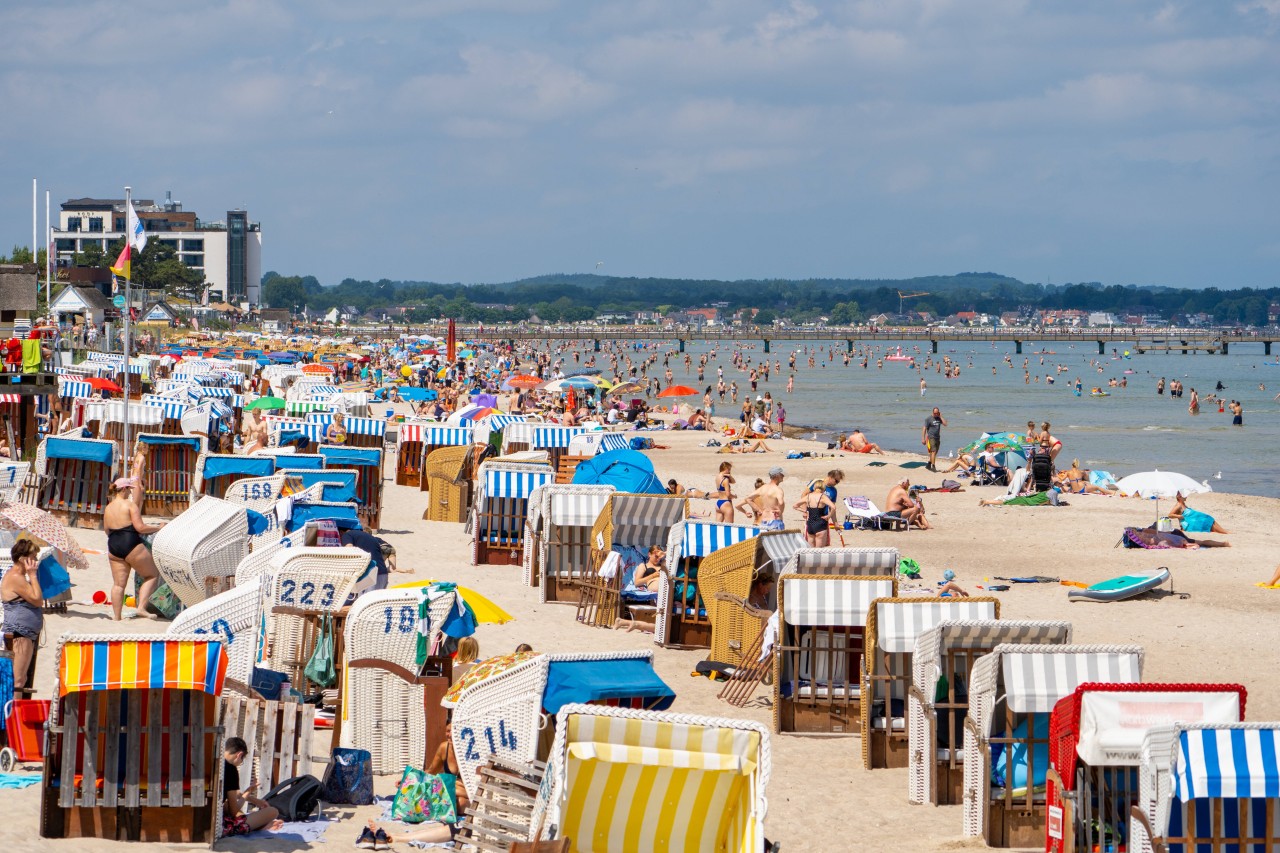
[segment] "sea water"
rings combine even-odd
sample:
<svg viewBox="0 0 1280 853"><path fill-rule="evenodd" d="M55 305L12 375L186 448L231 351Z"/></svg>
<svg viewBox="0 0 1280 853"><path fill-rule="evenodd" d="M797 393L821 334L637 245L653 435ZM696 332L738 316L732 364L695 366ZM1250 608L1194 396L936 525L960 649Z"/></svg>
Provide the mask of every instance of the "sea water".
<svg viewBox="0 0 1280 853"><path fill-rule="evenodd" d="M781 362L781 370L759 384L758 393L768 392L786 408L787 424L812 427L812 437L830 440L857 427L887 450L922 452L922 423L935 405L949 424L943 429L941 457L948 456L986 431L1025 432L1027 420L1052 423L1051 433L1064 444L1056 463L1062 469L1078 458L1082 467L1109 471L1117 477L1153 469L1181 472L1220 491L1280 497L1280 402L1272 400L1280 390L1280 366L1269 366L1278 356L1263 356L1261 345L1234 345L1231 354L1134 353L1125 358L1123 345L1100 356L1094 343L1024 344L1024 354L1015 354L1013 344L977 342L940 342L935 364L947 356L962 369L959 378L947 379L931 367L922 374L905 362L876 361L896 349L894 342L867 347L874 354L863 369L860 345L846 368L843 363L844 342L774 342L768 360ZM736 348L756 365L766 357L761 343L744 340L738 345L689 341L686 352L693 357L693 372L686 373L682 356L672 353L669 363L677 383L713 388L717 421L735 420L749 381L729 360ZM1232 427L1230 411L1204 401L1220 381L1225 387L1217 396L1244 404L1243 427ZM738 405L714 393L717 366L724 367L724 382L738 381ZM915 342L901 342L902 351L923 366L929 350ZM701 383L696 378L698 356L717 348ZM795 390L787 395L788 357L796 351ZM1173 378L1184 382L1184 397L1171 398L1167 385ZM1199 416L1187 412L1193 387L1202 398ZM1110 379L1127 379L1127 387L1107 387ZM1073 395L1075 378L1083 385L1083 396ZM662 358L649 373L662 377ZM1166 378L1164 395L1156 393L1159 378ZM1089 396L1096 385L1111 396ZM928 384L924 397L920 393L921 374ZM1032 382L1024 382L1024 359ZM808 367L808 354L814 354L815 367ZM684 400L700 407L701 397Z"/></svg>

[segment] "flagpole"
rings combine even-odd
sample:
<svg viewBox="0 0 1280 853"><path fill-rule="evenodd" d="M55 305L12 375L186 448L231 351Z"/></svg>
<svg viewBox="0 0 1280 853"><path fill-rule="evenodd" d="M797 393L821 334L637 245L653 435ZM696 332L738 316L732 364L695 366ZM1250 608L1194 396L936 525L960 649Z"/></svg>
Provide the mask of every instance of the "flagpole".
<svg viewBox="0 0 1280 853"><path fill-rule="evenodd" d="M37 262L37 241L38 219L38 182L36 178L33 178L33 194L32 198L33 202L32 215L32 263L34 266Z"/></svg>
<svg viewBox="0 0 1280 853"><path fill-rule="evenodd" d="M47 303L51 287L51 274L53 258L53 249L51 237L50 218L50 191L46 190L45 209L46 255L45 286Z"/></svg>
<svg viewBox="0 0 1280 853"><path fill-rule="evenodd" d="M122 463L122 474L128 476L130 472L128 463L124 461L130 456L129 440L130 430L129 400L130 394L130 347L131 275L132 265L129 263L129 273L125 279L125 304L123 316L123 346L124 354L123 377L123 416ZM131 206L131 186L125 186L125 212L126 226L125 230L126 252L131 245L132 235L129 231L128 219Z"/></svg>

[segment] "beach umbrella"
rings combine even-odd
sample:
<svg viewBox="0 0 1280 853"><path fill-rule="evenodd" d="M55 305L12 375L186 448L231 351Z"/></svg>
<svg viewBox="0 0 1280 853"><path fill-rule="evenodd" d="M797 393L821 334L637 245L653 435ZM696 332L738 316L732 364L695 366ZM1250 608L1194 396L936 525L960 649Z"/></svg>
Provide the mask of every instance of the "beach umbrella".
<svg viewBox="0 0 1280 853"><path fill-rule="evenodd" d="M287 406L285 400L272 396L265 396L254 399L244 406L244 411L263 410L274 410L283 409Z"/></svg>
<svg viewBox="0 0 1280 853"><path fill-rule="evenodd" d="M89 569L88 560L77 541L70 536L66 527L57 519L48 513L29 504L5 502L0 504L0 529L26 533L30 537L40 541L58 550L65 556L67 565L80 569Z"/></svg>
<svg viewBox="0 0 1280 853"><path fill-rule="evenodd" d="M981 437L963 448L960 452L967 453L981 452L989 450L996 452L1009 450L1024 451L1024 443L1021 436L1008 432L999 432L995 433L983 433Z"/></svg>
<svg viewBox="0 0 1280 853"><path fill-rule="evenodd" d="M645 386L633 380L626 380L615 385L609 389L609 393L619 395L640 393L644 390Z"/></svg>
<svg viewBox="0 0 1280 853"><path fill-rule="evenodd" d="M574 377L568 377L550 382L543 389L553 393L562 393L572 388L580 389L584 390L589 389L594 389L597 385L590 379L583 376L578 376Z"/></svg>
<svg viewBox="0 0 1280 853"><path fill-rule="evenodd" d="M1117 486L1121 492L1139 495L1150 498L1171 498L1180 492L1185 495L1213 491L1207 483L1196 481L1182 473L1154 470L1130 475L1118 481Z"/></svg>
<svg viewBox="0 0 1280 853"><path fill-rule="evenodd" d="M529 390L536 388L542 384L543 380L538 377L530 375L514 375L506 380L503 385L504 390L517 389Z"/></svg>
<svg viewBox="0 0 1280 853"><path fill-rule="evenodd" d="M490 599L470 588L455 585L454 589L471 610L477 622L481 624L504 624L510 621L514 621L514 617ZM436 583L436 580L411 581L395 585L392 589L401 589L420 588Z"/></svg>
<svg viewBox="0 0 1280 853"><path fill-rule="evenodd" d="M670 398L679 397L698 396L702 393L696 389L689 386L679 385L673 385L663 390L655 396L659 398Z"/></svg>
<svg viewBox="0 0 1280 853"><path fill-rule="evenodd" d="M447 708L454 707L458 698L470 686L507 671L524 662L538 656L540 652L519 652L489 658L475 663L446 693L440 703Z"/></svg>
<svg viewBox="0 0 1280 853"><path fill-rule="evenodd" d="M487 393L483 393L478 395L474 398L473 402L478 405L491 408L496 408L497 404L497 399L493 394Z"/></svg>
<svg viewBox="0 0 1280 853"><path fill-rule="evenodd" d="M111 380L99 377L87 377L84 381L96 390L110 392L121 392L122 388L118 384Z"/></svg>

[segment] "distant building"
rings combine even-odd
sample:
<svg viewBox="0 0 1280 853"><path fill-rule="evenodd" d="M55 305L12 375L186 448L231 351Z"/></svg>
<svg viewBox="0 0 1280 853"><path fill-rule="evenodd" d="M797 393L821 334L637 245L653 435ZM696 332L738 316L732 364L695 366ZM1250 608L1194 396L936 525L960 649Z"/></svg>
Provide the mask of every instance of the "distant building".
<svg viewBox="0 0 1280 853"><path fill-rule="evenodd" d="M1108 327L1121 325L1120 319L1111 312L1093 312L1088 315L1088 325L1092 327Z"/></svg>
<svg viewBox="0 0 1280 853"><path fill-rule="evenodd" d="M1269 304L1268 311L1268 323L1273 326L1280 325L1280 302L1273 302Z"/></svg>
<svg viewBox="0 0 1280 853"><path fill-rule="evenodd" d="M292 320L291 313L286 309L260 309L259 314L263 332L268 333L276 333L289 330L292 326Z"/></svg>
<svg viewBox="0 0 1280 853"><path fill-rule="evenodd" d="M91 324L100 325L104 322L108 311L116 313L111 299L94 286L70 284L56 293L50 304L49 311L54 320L61 325Z"/></svg>
<svg viewBox="0 0 1280 853"><path fill-rule="evenodd" d="M29 333L37 306L38 269L35 264L0 265L0 338L24 337Z"/></svg>
<svg viewBox="0 0 1280 853"><path fill-rule="evenodd" d="M149 238L172 246L183 263L203 274L214 298L234 303L259 304L262 266L262 236L260 223L250 221L245 210L227 211L225 220L212 221L199 219L194 212L182 210L182 204L168 197L159 204L149 199L134 198L133 204ZM126 218L124 199L77 198L63 203L53 235L57 262L61 265L70 265L75 254L93 244L108 252L114 243L124 237Z"/></svg>
<svg viewBox="0 0 1280 853"><path fill-rule="evenodd" d="M178 317L178 311L166 302L162 301L152 305L145 315L141 319L142 322L159 322L170 323Z"/></svg>
<svg viewBox="0 0 1280 853"><path fill-rule="evenodd" d="M695 325L714 325L718 322L719 312L717 308L711 307L701 308L686 309L684 313L688 317L688 321Z"/></svg>

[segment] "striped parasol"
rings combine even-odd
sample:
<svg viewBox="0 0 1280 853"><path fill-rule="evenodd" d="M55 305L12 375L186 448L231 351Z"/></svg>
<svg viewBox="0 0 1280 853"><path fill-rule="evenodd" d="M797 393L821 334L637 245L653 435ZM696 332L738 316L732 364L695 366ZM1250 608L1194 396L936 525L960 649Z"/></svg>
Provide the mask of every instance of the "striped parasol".
<svg viewBox="0 0 1280 853"><path fill-rule="evenodd" d="M89 563L81 547L70 535L66 527L52 515L31 505L21 503L5 502L0 504L0 528L25 533L30 537L56 549L64 555L69 566L79 569L89 569Z"/></svg>

